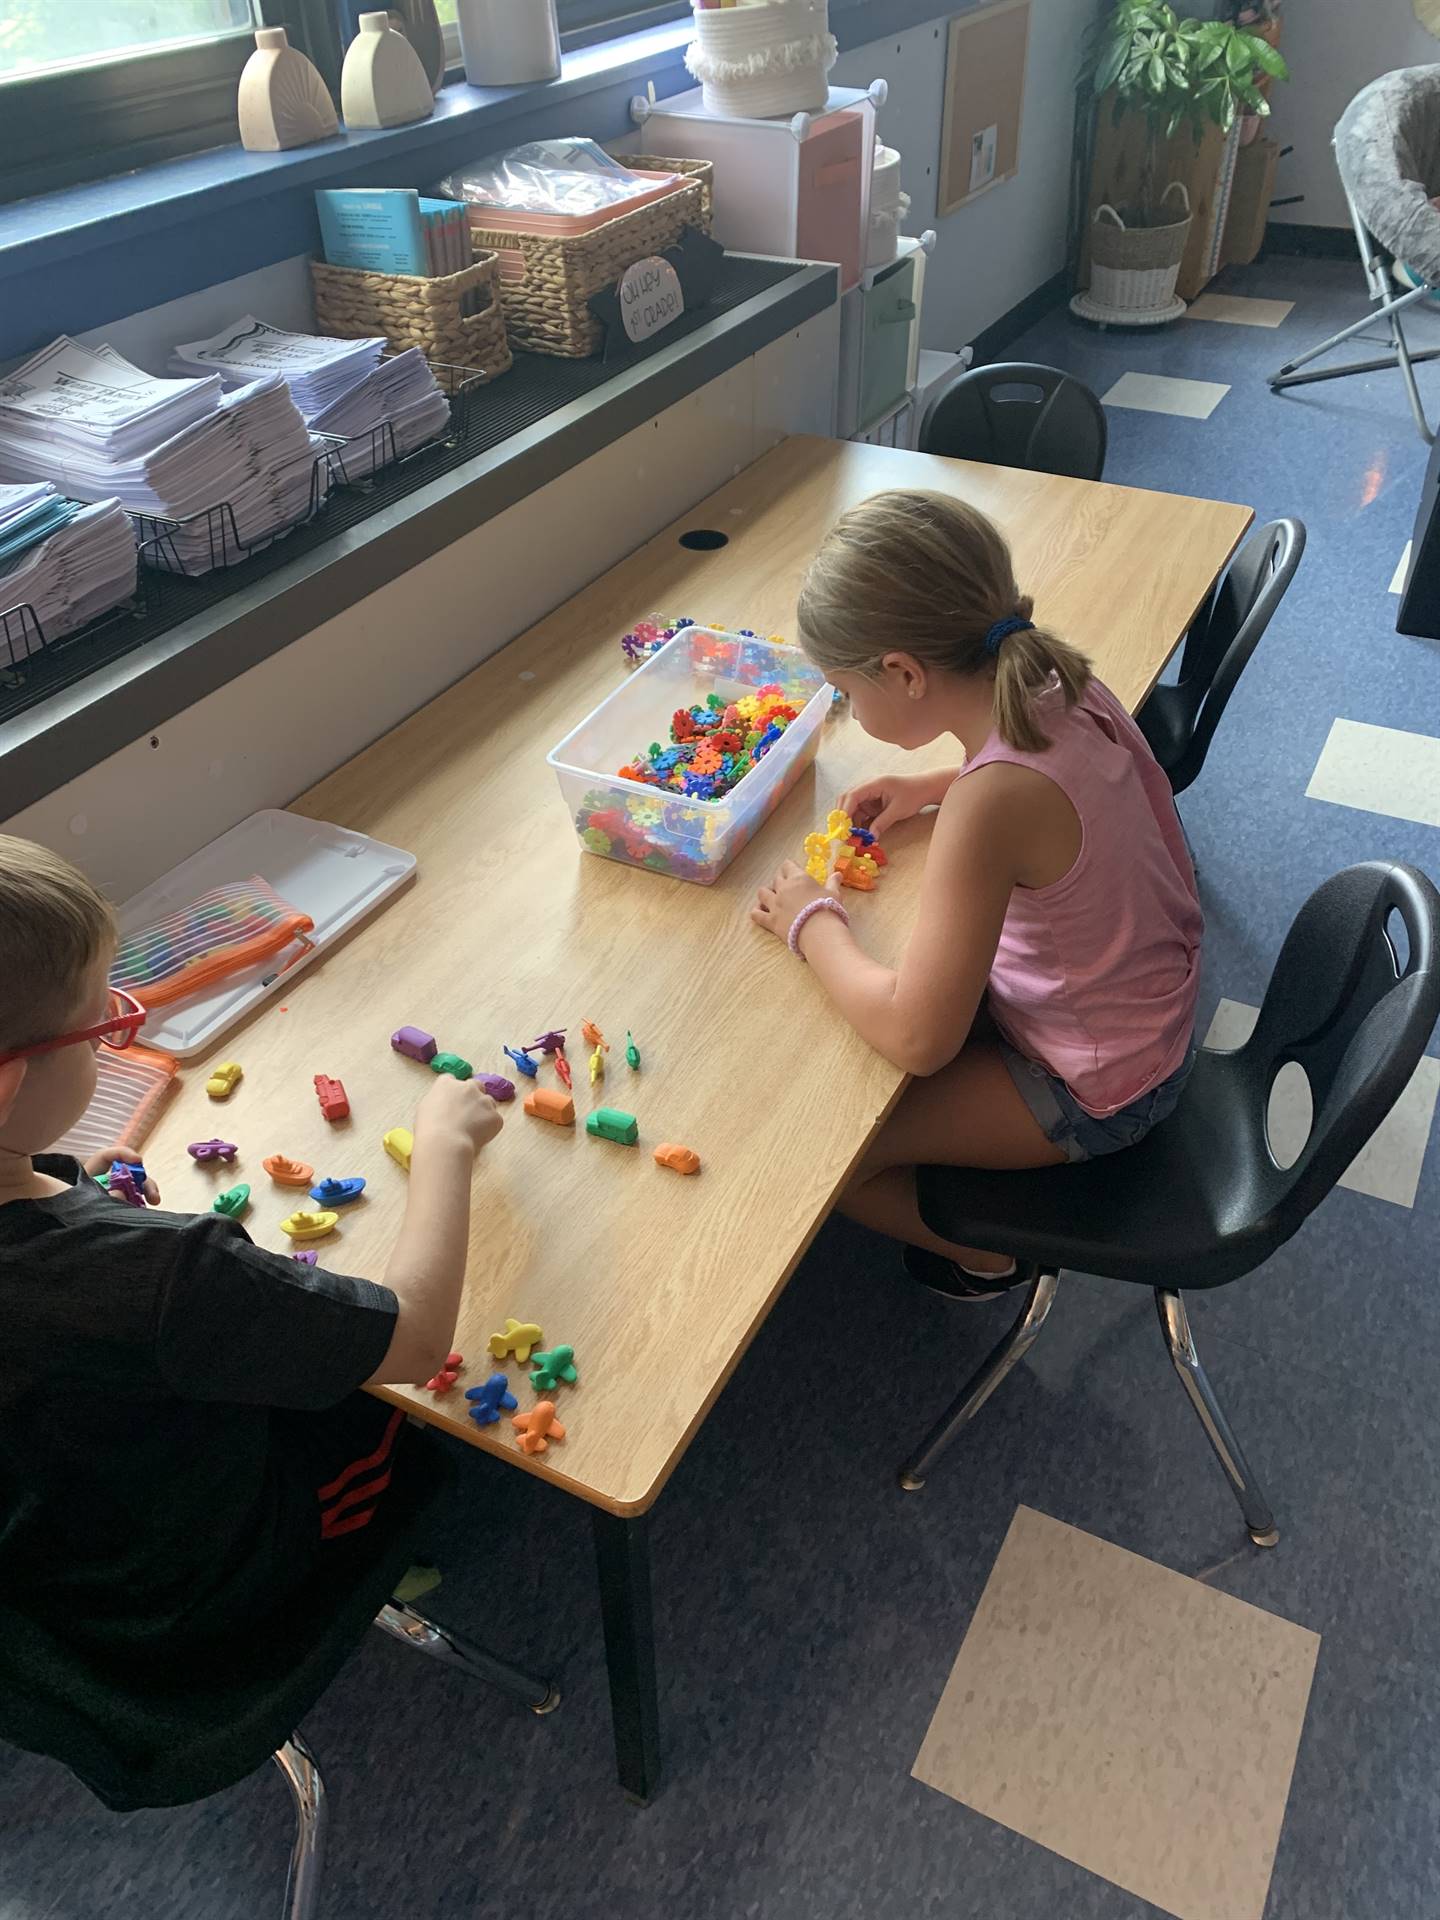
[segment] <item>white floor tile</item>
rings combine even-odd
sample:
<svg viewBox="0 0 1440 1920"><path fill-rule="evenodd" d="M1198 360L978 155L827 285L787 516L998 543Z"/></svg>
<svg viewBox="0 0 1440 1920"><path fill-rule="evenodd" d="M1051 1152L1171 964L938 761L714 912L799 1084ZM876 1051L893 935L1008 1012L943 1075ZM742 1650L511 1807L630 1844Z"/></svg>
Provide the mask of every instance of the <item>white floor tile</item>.
<svg viewBox="0 0 1440 1920"><path fill-rule="evenodd" d="M1230 389L1226 384L1130 371L1123 374L1102 398L1103 404L1197 419L1207 419Z"/></svg>
<svg viewBox="0 0 1440 1920"><path fill-rule="evenodd" d="M1397 565L1389 587L1389 592L1397 595L1403 592L1409 567L1412 545L1412 541L1407 541Z"/></svg>
<svg viewBox="0 0 1440 1920"><path fill-rule="evenodd" d="M1320 1642L1313 1632L1073 1527L1021 1506L1002 1545L912 1771L918 1780L1183 1920L1261 1920Z"/></svg>
<svg viewBox="0 0 1440 1920"><path fill-rule="evenodd" d="M1427 1055L1421 1061L1393 1108L1338 1182L1343 1187L1408 1208L1413 1207L1440 1097L1440 1060ZM1277 1080L1267 1120L1272 1148L1281 1165L1293 1164L1309 1134L1312 1102L1302 1076ZM1259 1009L1222 998L1205 1038L1206 1047L1228 1051L1244 1044L1253 1028Z"/></svg>
<svg viewBox="0 0 1440 1920"><path fill-rule="evenodd" d="M1189 305L1187 317L1191 319L1272 328L1278 327L1292 311L1294 302L1214 293L1204 293Z"/></svg>
<svg viewBox="0 0 1440 1920"><path fill-rule="evenodd" d="M1440 827L1440 737L1338 718L1334 722L1306 789L1307 796L1338 805Z"/></svg>

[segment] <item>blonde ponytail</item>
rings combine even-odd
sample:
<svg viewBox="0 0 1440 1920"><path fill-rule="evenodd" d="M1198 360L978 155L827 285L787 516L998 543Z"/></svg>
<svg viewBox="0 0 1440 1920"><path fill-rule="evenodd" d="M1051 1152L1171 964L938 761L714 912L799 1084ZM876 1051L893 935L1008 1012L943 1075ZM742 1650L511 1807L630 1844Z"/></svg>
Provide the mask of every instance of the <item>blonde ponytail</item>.
<svg viewBox="0 0 1440 1920"><path fill-rule="evenodd" d="M847 671L875 678L886 652L906 652L929 667L962 675L993 674L996 728L1003 742L1020 751L1042 751L1049 742L1035 714L1039 697L1057 680L1067 706L1079 699L1091 678L1090 664L1077 648L1043 628L1028 625L1008 631L994 649L986 644L992 628L1013 619L1029 622L1033 603L1016 588L1008 543L987 516L950 495L925 490L893 490L873 496L845 513L827 535L804 579L799 598L799 634L806 653L824 672Z"/></svg>

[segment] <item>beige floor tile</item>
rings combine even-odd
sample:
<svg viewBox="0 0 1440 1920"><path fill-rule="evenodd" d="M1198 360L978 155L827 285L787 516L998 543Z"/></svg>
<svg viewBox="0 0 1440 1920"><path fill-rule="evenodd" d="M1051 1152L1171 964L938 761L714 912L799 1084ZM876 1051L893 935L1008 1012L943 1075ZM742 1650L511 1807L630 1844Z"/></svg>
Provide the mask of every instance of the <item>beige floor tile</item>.
<svg viewBox="0 0 1440 1920"><path fill-rule="evenodd" d="M1306 789L1307 798L1440 827L1440 737L1350 720L1335 718Z"/></svg>
<svg viewBox="0 0 1440 1920"><path fill-rule="evenodd" d="M1412 541L1407 540L1391 580L1388 592L1398 595L1404 591L1408 574L1412 545Z"/></svg>
<svg viewBox="0 0 1440 1920"><path fill-rule="evenodd" d="M1187 318L1198 320L1272 328L1278 327L1291 313L1294 302L1214 293L1204 293L1189 305Z"/></svg>
<svg viewBox="0 0 1440 1920"><path fill-rule="evenodd" d="M1131 371L1124 372L1101 398L1103 404L1203 420L1208 418L1230 390L1229 384Z"/></svg>
<svg viewBox="0 0 1440 1920"><path fill-rule="evenodd" d="M1342 1176L1339 1185L1406 1207L1413 1208L1440 1098L1440 1058L1423 1056L1394 1106ZM1307 1140L1313 1120L1313 1103L1302 1071L1292 1063L1275 1080L1268 1112L1270 1146L1281 1166L1291 1166ZM1222 998L1205 1037L1205 1046L1222 1051L1235 1049L1247 1041L1259 1012L1255 1007Z"/></svg>
<svg viewBox="0 0 1440 1920"><path fill-rule="evenodd" d="M1023 1506L1011 1524L913 1769L915 1778L1184 1920L1261 1920L1319 1645L1314 1633Z"/></svg>

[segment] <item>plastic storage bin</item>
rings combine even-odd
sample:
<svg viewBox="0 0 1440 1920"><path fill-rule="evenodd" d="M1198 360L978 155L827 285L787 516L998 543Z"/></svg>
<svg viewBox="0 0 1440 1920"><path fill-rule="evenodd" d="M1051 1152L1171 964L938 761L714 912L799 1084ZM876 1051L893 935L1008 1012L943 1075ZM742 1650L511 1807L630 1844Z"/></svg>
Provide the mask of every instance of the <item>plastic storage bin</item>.
<svg viewBox="0 0 1440 1920"><path fill-rule="evenodd" d="M935 242L932 231L917 238L899 237L900 257L888 266L866 270L860 285L842 296L840 320L840 363L837 396L839 438L855 437L893 409L913 385L912 365L917 356L921 277L927 248Z"/></svg>
<svg viewBox="0 0 1440 1920"><path fill-rule="evenodd" d="M547 755L584 848L606 857L705 885L716 880L815 757L832 693L820 672L797 650L757 638L692 625L681 632L612 693ZM703 703L712 692L728 700L776 683L803 708L766 756L721 801L700 801L618 775L615 771L656 739L667 740L671 717L678 708Z"/></svg>
<svg viewBox="0 0 1440 1920"><path fill-rule="evenodd" d="M713 236L730 250L838 263L842 291L858 283L868 248L870 188L875 142L875 117L889 90L882 79L866 90L831 88L823 110L774 119L722 116L706 109L700 88L653 103L640 96L632 100L632 115L645 129L648 147L711 162L715 164Z"/></svg>

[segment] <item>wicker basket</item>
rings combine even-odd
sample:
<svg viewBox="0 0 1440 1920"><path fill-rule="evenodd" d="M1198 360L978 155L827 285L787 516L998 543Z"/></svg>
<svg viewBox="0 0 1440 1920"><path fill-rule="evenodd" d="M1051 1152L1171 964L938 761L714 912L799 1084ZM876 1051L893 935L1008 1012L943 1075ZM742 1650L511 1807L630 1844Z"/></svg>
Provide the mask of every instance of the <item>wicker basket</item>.
<svg viewBox="0 0 1440 1920"><path fill-rule="evenodd" d="M604 329L587 308L592 295L616 284L624 270L635 261L677 245L686 226L710 231L713 167L708 161L625 155L626 167L689 176L685 187L604 223L589 233L570 238L541 237L484 228L480 209L471 207L471 232L474 245L498 252L500 289L509 339L515 347L557 357L584 357L601 350Z"/></svg>
<svg viewBox="0 0 1440 1920"><path fill-rule="evenodd" d="M1192 224L1188 196L1180 182L1172 182L1165 197L1177 192L1184 209L1183 219L1161 226L1127 228L1114 208L1105 203L1096 210L1090 233L1091 293L1098 304L1118 314L1155 311L1168 308L1174 300L1176 282Z"/></svg>
<svg viewBox="0 0 1440 1920"><path fill-rule="evenodd" d="M494 253L486 253L458 273L435 277L392 275L311 262L317 328L320 332L349 339L384 334L395 352L419 346L428 360L481 369L493 379L514 364L507 340L504 312L498 294L499 263ZM466 298L478 291L487 296L483 310L471 315L461 311Z"/></svg>

